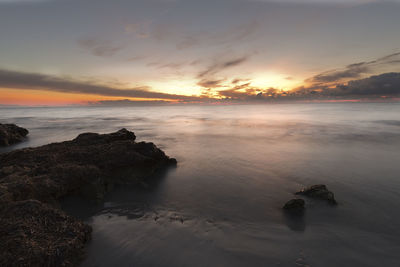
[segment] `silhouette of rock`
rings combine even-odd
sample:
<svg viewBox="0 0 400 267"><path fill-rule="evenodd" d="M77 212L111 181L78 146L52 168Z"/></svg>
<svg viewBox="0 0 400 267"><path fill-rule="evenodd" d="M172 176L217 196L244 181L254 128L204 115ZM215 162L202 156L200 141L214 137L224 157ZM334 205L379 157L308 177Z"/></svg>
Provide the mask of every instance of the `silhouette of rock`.
<svg viewBox="0 0 400 267"><path fill-rule="evenodd" d="M6 146L14 144L23 141L28 134L30 132L26 129L18 126L14 124L0 124L0 146Z"/></svg>
<svg viewBox="0 0 400 267"><path fill-rule="evenodd" d="M298 211L300 210L304 210L305 202L303 199L290 199L283 207L283 209L288 210L294 210Z"/></svg>
<svg viewBox="0 0 400 267"><path fill-rule="evenodd" d="M81 257L85 242L90 238L90 227L69 216L60 209L59 200L70 195L80 195L95 200L101 199L107 190L115 183L139 183L143 181L156 171L171 164L176 164L176 160L170 158L152 143L136 142L134 133L122 128L119 132L108 134L85 133L70 141L55 143L35 148L27 148L13 151L8 153L0 154L0 216L0 266L53 266L76 265Z"/></svg>
<svg viewBox="0 0 400 267"><path fill-rule="evenodd" d="M315 198L317 198L328 201L328 203L333 204L331 205L336 205L337 203L334 197L334 194L330 191L329 191L325 185L315 185L308 187L301 190L295 193L297 195L304 195L308 197Z"/></svg>

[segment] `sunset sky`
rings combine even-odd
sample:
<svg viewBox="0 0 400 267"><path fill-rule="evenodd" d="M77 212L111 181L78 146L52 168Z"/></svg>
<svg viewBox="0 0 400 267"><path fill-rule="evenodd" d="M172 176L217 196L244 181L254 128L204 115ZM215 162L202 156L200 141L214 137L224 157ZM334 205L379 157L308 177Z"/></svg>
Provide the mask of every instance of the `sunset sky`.
<svg viewBox="0 0 400 267"><path fill-rule="evenodd" d="M262 101L293 99L312 99L327 100L383 98L398 99L400 91L400 1L334 0L289 0L279 1L257 0L142 0L0 0L0 104L11 105L53 105L119 102L124 99L157 102L161 100L177 102Z"/></svg>

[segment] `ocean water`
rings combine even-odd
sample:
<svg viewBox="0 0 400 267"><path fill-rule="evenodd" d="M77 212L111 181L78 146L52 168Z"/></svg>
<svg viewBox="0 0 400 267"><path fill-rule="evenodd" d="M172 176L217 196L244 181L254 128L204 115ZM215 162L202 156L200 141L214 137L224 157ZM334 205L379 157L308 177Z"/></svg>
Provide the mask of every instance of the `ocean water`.
<svg viewBox="0 0 400 267"><path fill-rule="evenodd" d="M1 150L1 152L28 146L34 146L71 139L83 132L111 132L124 127L134 131L138 140L154 142L170 156L178 159L178 166L156 174L146 188L118 187L107 195L103 203L92 205L73 199L66 201L64 209L93 226L92 240L87 247L86 258L81 266L329 266L400 266L400 103L327 103L323 104L282 104L260 105L130 107L18 108L0 108L0 123L15 123L31 130L26 142ZM306 211L303 217L287 216L281 208L285 202L294 197L293 193L305 186L323 183L333 191L339 204L335 208L321 201L306 199Z"/></svg>

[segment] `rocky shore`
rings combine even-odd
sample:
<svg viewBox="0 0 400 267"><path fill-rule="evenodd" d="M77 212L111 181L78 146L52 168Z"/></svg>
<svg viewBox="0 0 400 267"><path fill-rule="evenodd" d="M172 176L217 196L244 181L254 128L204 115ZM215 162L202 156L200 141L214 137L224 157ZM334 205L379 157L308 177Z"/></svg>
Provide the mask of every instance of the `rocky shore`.
<svg viewBox="0 0 400 267"><path fill-rule="evenodd" d="M79 195L94 200L101 200L104 195L114 184L123 183L139 183L159 169L172 164L176 164L176 160L167 156L152 143L136 142L134 133L122 128L118 132L107 134L85 133L70 141L55 143L35 148L25 148L0 155L0 266L64 266L77 265L82 258L84 245L90 238L91 227L69 216L59 208L59 202L62 198L72 195Z"/></svg>
<svg viewBox="0 0 400 267"><path fill-rule="evenodd" d="M6 146L14 144L23 141L28 134L30 132L26 129L18 126L14 124L0 124L0 146Z"/></svg>

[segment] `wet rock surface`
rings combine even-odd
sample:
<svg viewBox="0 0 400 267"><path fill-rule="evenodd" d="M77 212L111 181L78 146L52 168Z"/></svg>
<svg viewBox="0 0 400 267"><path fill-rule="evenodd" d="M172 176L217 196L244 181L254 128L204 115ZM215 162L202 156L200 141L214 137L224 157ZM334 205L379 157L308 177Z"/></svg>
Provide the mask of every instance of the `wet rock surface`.
<svg viewBox="0 0 400 267"><path fill-rule="evenodd" d="M91 227L69 216L59 208L59 202L62 198L72 195L78 195L95 200L100 200L113 184L124 183L140 183L156 171L171 164L176 164L176 160L169 157L152 143L136 142L134 133L124 129L117 132L109 134L83 133L73 140L51 144L35 148L25 148L0 155L0 266L52 266L77 265L82 256L84 244L90 237Z"/></svg>
<svg viewBox="0 0 400 267"><path fill-rule="evenodd" d="M325 200L329 203L333 205L337 204L336 200L335 200L333 192L329 191L325 185L314 185L309 187L308 187L301 190L295 193L297 195L303 195L308 197L320 199Z"/></svg>
<svg viewBox="0 0 400 267"><path fill-rule="evenodd" d="M293 211L300 211L304 210L305 206L305 201L302 199L292 199L285 203L285 205L283 207L284 210Z"/></svg>
<svg viewBox="0 0 400 267"><path fill-rule="evenodd" d="M26 129L18 126L14 124L0 124L0 146L8 146L23 141L28 134L30 132Z"/></svg>
<svg viewBox="0 0 400 267"><path fill-rule="evenodd" d="M1 208L0 229L0 266L55 266L76 265L82 257L82 251L85 243L90 237L91 227L86 225L67 215L63 212L37 200L27 200L21 201L11 202Z"/></svg>

